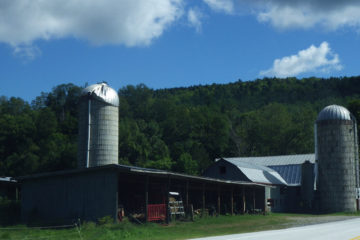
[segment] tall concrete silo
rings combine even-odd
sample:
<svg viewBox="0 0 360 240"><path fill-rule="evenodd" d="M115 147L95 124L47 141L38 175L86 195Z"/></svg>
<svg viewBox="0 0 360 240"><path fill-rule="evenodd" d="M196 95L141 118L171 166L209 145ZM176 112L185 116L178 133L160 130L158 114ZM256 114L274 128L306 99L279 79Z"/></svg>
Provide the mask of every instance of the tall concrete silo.
<svg viewBox="0 0 360 240"><path fill-rule="evenodd" d="M79 105L79 127L78 150L78 167L81 168L91 167L110 164L118 164L118 133L119 103L119 99L116 91L110 87L105 83L98 83L85 88L82 92Z"/></svg>
<svg viewBox="0 0 360 240"><path fill-rule="evenodd" d="M319 206L321 211L326 212L338 212L343 211L348 212L352 212L356 211L356 189L358 186L358 158L357 133L356 120L346 108L336 105L331 105L326 107L319 113L315 126L315 150L318 167L318 179L317 188L319 192Z"/></svg>

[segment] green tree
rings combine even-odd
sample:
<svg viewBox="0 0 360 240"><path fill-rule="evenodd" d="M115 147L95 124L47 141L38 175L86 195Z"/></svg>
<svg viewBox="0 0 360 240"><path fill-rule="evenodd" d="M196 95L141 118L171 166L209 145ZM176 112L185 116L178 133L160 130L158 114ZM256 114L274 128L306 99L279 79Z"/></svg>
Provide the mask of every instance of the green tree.
<svg viewBox="0 0 360 240"><path fill-rule="evenodd" d="M192 157L188 152L187 154L186 152L181 154L177 162L176 170L180 172L181 172L192 175L197 175L198 173L198 163L192 159Z"/></svg>

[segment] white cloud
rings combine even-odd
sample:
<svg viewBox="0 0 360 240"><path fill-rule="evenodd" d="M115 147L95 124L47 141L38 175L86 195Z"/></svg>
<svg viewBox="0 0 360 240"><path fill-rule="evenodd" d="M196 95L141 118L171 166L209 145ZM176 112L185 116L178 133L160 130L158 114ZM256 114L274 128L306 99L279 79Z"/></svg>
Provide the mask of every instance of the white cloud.
<svg viewBox="0 0 360 240"><path fill-rule="evenodd" d="M265 76L287 77L296 76L300 74L314 72L329 72L332 70L341 70L342 68L338 55L333 53L332 52L327 42L323 42L319 47L312 45L308 48L300 51L295 55L283 57L284 58L274 60L272 68L260 72L260 75Z"/></svg>
<svg viewBox="0 0 360 240"><path fill-rule="evenodd" d="M14 56L19 57L26 60L32 60L41 55L41 51L37 46L31 45L17 45L19 46L15 46L13 52Z"/></svg>
<svg viewBox="0 0 360 240"><path fill-rule="evenodd" d="M233 12L234 10L234 4L233 0L203 0L204 2L210 6L210 8L216 11L224 11L225 13L229 13L229 14Z"/></svg>
<svg viewBox="0 0 360 240"><path fill-rule="evenodd" d="M122 44L128 46L139 46L148 45L156 38L162 35L164 31L174 22L183 15L183 0L79 0L75 1L71 0L53 0L49 1L37 0L0 0L0 42L9 44L15 48L15 53L18 46L26 46L31 47L34 41L41 39L45 40L69 37L73 37L86 40L95 45L112 44Z"/></svg>
<svg viewBox="0 0 360 240"><path fill-rule="evenodd" d="M203 16L203 15L198 9L191 8L188 12L188 20L191 26L192 26L197 30L195 31L200 32L202 26L201 19Z"/></svg>
<svg viewBox="0 0 360 240"><path fill-rule="evenodd" d="M260 22L268 22L275 27L280 29L301 28L306 29L319 26L327 30L335 30L341 27L347 26L354 27L360 27L360 4L355 3L346 5L330 8L319 9L318 7L310 5L290 6L283 6L271 5L265 9L257 13L257 17Z"/></svg>
<svg viewBox="0 0 360 240"><path fill-rule="evenodd" d="M260 22L267 22L276 28L281 29L290 29L294 28L307 29L315 27L320 27L326 30L336 30L342 27L353 27L360 28L360 0L202 0L214 10L232 14L236 11L245 14L253 13Z"/></svg>
<svg viewBox="0 0 360 240"><path fill-rule="evenodd" d="M292 28L309 28L313 26L318 20L318 15L314 16L313 14L309 14L309 12L303 9L288 7L282 7L280 8L276 7L272 7L263 12L258 13L257 19L261 22L270 22L274 26L281 29Z"/></svg>

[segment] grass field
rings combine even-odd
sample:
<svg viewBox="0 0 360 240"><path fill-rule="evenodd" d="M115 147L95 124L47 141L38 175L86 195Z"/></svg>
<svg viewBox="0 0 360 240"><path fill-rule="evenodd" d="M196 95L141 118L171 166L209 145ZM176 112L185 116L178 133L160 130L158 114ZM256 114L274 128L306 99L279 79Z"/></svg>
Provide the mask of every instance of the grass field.
<svg viewBox="0 0 360 240"><path fill-rule="evenodd" d="M115 224L105 223L101 225L97 225L93 223L84 223L80 228L76 227L64 229L42 229L30 228L23 226L15 226L8 228L0 228L0 239L4 240L11 239L15 240L25 239L30 240L35 239L48 240L65 239L101 240L124 239L144 239L155 240L184 239L209 236L258 231L285 228L300 224L313 223L319 222L319 219L330 219L334 220L351 216L346 214L324 215L284 214L270 214L268 215L247 215L229 216L209 217L197 219L193 222L174 222L168 225L151 223L139 225L125 221L119 224Z"/></svg>

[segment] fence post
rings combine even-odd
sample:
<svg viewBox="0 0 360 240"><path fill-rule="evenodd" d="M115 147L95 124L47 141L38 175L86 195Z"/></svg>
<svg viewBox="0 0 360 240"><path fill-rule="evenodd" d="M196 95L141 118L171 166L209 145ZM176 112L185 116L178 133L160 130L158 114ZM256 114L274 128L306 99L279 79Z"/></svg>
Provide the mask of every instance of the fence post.
<svg viewBox="0 0 360 240"><path fill-rule="evenodd" d="M76 224L75 222L75 225L77 229L79 236L80 240L82 240L81 229L81 224L80 217L77 222Z"/></svg>

